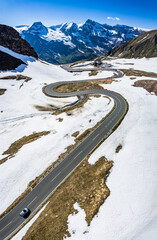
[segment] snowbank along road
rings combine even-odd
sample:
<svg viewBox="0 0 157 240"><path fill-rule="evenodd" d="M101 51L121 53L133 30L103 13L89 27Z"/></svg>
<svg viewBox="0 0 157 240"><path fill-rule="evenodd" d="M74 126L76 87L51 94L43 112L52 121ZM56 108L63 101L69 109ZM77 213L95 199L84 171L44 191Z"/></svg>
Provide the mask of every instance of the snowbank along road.
<svg viewBox="0 0 157 240"><path fill-rule="evenodd" d="M44 91L48 96L53 97L58 97L81 96L87 94L102 94L110 97L114 99L115 105L114 109L110 113L107 118L80 143L63 159L58 163L56 167L46 174L44 178L38 184L7 214L0 220L0 240L4 239L8 239L20 229L30 218L34 214L38 211L42 204L46 202L49 197L55 190L74 170L87 155L100 144L101 141L106 139L112 132L114 128L122 119L127 112L127 103L125 99L120 95L118 93L106 90L100 89L81 91L69 93L60 93L53 91L54 87L64 84L73 83L71 82L60 82L46 86ZM31 215L27 220L21 217L20 217L19 213L27 206L31 211ZM117 76L114 76L114 78L122 77L124 75L119 71L108 67L108 66L103 68L103 70L111 71L115 72ZM65 66L64 68L69 71L73 71L76 70L69 67L69 66ZM73 81L76 82L81 82L79 81Z"/></svg>

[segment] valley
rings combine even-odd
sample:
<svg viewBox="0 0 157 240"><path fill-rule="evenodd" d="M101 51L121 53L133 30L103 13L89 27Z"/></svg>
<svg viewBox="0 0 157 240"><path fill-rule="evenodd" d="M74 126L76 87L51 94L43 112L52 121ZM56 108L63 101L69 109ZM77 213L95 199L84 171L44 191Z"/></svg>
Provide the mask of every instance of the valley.
<svg viewBox="0 0 157 240"><path fill-rule="evenodd" d="M60 43L57 48L61 50L61 44L67 45L71 53L76 56L73 58L63 51L68 59L61 60L50 54L56 63L70 62L76 58L77 62L67 64L55 65L38 58L39 52L36 53L30 44L20 37L14 29L5 25L1 25L0 42L0 58L1 62L0 81L0 111L1 115L0 124L0 203L0 239L26 240L33 239L52 239L93 240L100 239L115 240L144 240L143 236L148 236L149 240L154 234L157 224L156 192L156 144L157 140L156 131L156 103L157 85L156 30L146 32L142 29L119 25L111 26L88 20L80 25L71 23L54 26L47 28L40 21L30 26L19 26L18 30L23 38L28 37L33 38L37 36L42 45L45 40L50 51L49 39ZM74 30L79 40L80 32L87 31L85 46L91 50L90 54L97 54L88 59L77 58L77 52L73 51L75 47L78 52L78 46L74 46L72 35ZM91 37L92 33L95 37L97 32L104 39L112 38L112 50L107 53L103 45L103 50L97 47ZM124 30L127 38L137 37L126 42L119 46L121 40L116 41L116 34L123 34ZM26 207L32 212L26 220L18 214ZM44 54L48 50L43 48ZM108 34L104 37L106 29Z"/></svg>

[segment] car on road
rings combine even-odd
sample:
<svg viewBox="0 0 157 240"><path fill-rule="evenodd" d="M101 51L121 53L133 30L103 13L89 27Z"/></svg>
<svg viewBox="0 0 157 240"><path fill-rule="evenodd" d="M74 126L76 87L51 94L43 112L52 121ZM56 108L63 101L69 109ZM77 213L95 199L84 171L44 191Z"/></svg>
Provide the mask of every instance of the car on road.
<svg viewBox="0 0 157 240"><path fill-rule="evenodd" d="M20 216L24 218L27 218L30 214L31 213L30 209L26 208L25 208L20 212Z"/></svg>

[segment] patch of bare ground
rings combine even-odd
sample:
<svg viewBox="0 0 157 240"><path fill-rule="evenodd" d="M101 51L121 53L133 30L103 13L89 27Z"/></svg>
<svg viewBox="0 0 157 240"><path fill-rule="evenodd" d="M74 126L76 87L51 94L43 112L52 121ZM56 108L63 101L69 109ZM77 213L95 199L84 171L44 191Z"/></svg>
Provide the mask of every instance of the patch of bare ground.
<svg viewBox="0 0 157 240"><path fill-rule="evenodd" d="M157 95L157 81L155 80L139 80L133 83L135 84L132 86L138 87L142 87L146 90L151 93L152 92L156 93L154 94Z"/></svg>
<svg viewBox="0 0 157 240"><path fill-rule="evenodd" d="M76 104L70 106L66 108L57 110L52 114L57 115L58 115L64 112L66 112L67 115L70 116L72 115L71 111L75 109L77 109L83 107L85 103L89 100L89 95L86 95L84 99ZM79 96L78 97L79 99Z"/></svg>
<svg viewBox="0 0 157 240"><path fill-rule="evenodd" d="M112 60L112 57L100 57L100 58L102 61L107 60Z"/></svg>
<svg viewBox="0 0 157 240"><path fill-rule="evenodd" d="M23 239L24 240L30 239L41 240L60 240L67 236L71 236L68 230L68 215L75 213L76 215L76 211L73 206L76 201L81 208L85 210L86 216L86 220L89 226L94 216L98 213L100 207L104 202L106 198L110 195L110 191L107 186L105 182L108 176L113 165L113 161L107 161L103 156L93 165L88 164L88 156L77 168L70 176L55 192L49 199L49 203L40 216L34 223L27 232Z"/></svg>
<svg viewBox="0 0 157 240"><path fill-rule="evenodd" d="M92 70L89 74L88 72L89 77L92 76L96 76L98 73L98 71L96 70Z"/></svg>
<svg viewBox="0 0 157 240"><path fill-rule="evenodd" d="M102 96L99 94L93 94L95 95L91 95L97 98L100 98Z"/></svg>
<svg viewBox="0 0 157 240"><path fill-rule="evenodd" d="M82 60L80 60L75 62L74 62L70 64L70 67L74 66L80 63L84 63L86 61Z"/></svg>
<svg viewBox="0 0 157 240"><path fill-rule="evenodd" d="M118 145L115 151L116 153L120 153L118 152L122 149L122 145L120 145L122 144Z"/></svg>
<svg viewBox="0 0 157 240"><path fill-rule="evenodd" d="M130 80L135 80L137 78L135 77L130 77Z"/></svg>
<svg viewBox="0 0 157 240"><path fill-rule="evenodd" d="M111 98L107 96L103 96L103 97L108 99L109 100L108 105L110 104L111 100Z"/></svg>
<svg viewBox="0 0 157 240"><path fill-rule="evenodd" d="M147 72L138 70L130 69L120 69L120 71L121 71L127 76L135 76L139 77L143 76L148 77L157 78L157 74L152 72Z"/></svg>
<svg viewBox="0 0 157 240"><path fill-rule="evenodd" d="M98 80L93 80L81 82L65 84L60 85L54 88L54 91L59 92L67 93L80 91L87 90L99 89L103 89L103 87L98 85L101 84L110 84L115 80L109 79L96 79Z"/></svg>
<svg viewBox="0 0 157 240"><path fill-rule="evenodd" d="M46 131L42 132L34 133L28 136L25 136L16 141L10 145L10 147L6 151L1 154L4 155L8 155L8 156L0 160L0 164L1 164L8 160L9 159L14 157L15 155L24 145L32 142L35 141L41 137L45 135L47 135L51 132L49 131Z"/></svg>
<svg viewBox="0 0 157 240"><path fill-rule="evenodd" d="M47 104L46 106L34 105L35 108L39 111L54 111L58 109L57 107L51 104Z"/></svg>
<svg viewBox="0 0 157 240"><path fill-rule="evenodd" d="M63 118L58 118L57 120L60 122L64 121L63 120Z"/></svg>
<svg viewBox="0 0 157 240"><path fill-rule="evenodd" d="M21 88L25 82L27 82L31 80L33 78L19 74L15 75L11 75L3 77L0 78L0 79L9 80L16 79L17 81L21 80L25 80L24 81L20 86L19 88Z"/></svg>
<svg viewBox="0 0 157 240"><path fill-rule="evenodd" d="M58 92L67 93L75 92L80 91L86 90L97 89L102 89L104 88L100 86L93 81L88 82L86 81L84 82L79 82L75 83L63 84L58 86L54 88L54 91Z"/></svg>
<svg viewBox="0 0 157 240"><path fill-rule="evenodd" d="M77 131L72 134L73 137L77 137L79 135L79 131Z"/></svg>
<svg viewBox="0 0 157 240"><path fill-rule="evenodd" d="M7 89L0 89L0 95L3 95Z"/></svg>
<svg viewBox="0 0 157 240"><path fill-rule="evenodd" d="M30 77L19 74L16 75L11 75L3 77L0 78L1 79L9 80L14 79L18 80L16 81L20 80L24 80L24 78L26 82L27 82L33 78L30 78Z"/></svg>

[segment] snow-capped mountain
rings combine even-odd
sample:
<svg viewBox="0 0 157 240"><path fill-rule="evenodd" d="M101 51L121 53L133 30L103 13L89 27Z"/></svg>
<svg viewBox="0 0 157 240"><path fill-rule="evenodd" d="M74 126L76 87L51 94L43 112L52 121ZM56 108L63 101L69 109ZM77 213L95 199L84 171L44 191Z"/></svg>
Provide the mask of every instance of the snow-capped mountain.
<svg viewBox="0 0 157 240"><path fill-rule="evenodd" d="M15 28L21 35L24 39L28 41L38 54L40 58L52 63L63 63L70 62L82 59L92 58L106 53L114 47L118 46L124 42L141 34L145 30L141 29L123 25L118 25L112 26L105 24L101 24L89 19L82 24L71 23L69 24L67 23L55 26L46 27L40 22L36 22L29 26L19 26Z"/></svg>

